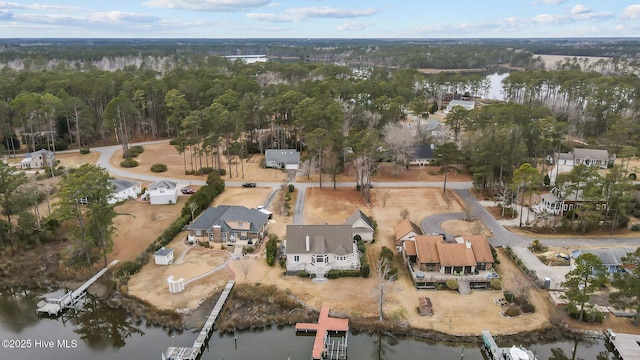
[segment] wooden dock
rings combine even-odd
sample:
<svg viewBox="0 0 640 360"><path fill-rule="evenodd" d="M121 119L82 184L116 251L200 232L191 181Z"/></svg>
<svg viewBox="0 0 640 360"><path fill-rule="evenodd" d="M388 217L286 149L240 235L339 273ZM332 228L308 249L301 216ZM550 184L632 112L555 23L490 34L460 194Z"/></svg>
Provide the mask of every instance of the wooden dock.
<svg viewBox="0 0 640 360"><path fill-rule="evenodd" d="M106 267L101 270L91 278L81 285L80 287L73 291L68 292L60 298L46 298L38 303L36 313L39 314L46 314L50 316L57 316L66 309L74 305L85 296L86 290L104 274L111 267L117 264L120 260L114 260Z"/></svg>
<svg viewBox="0 0 640 360"><path fill-rule="evenodd" d="M613 346L616 353L621 359L626 360L640 360L640 335L629 334L623 333L614 333L610 328L607 332L607 337L609 341Z"/></svg>
<svg viewBox="0 0 640 360"><path fill-rule="evenodd" d="M195 360L200 354L206 345L208 337L209 337L217 319L235 283L234 279L228 282L201 330L192 347L169 347L162 355L162 360Z"/></svg>
<svg viewBox="0 0 640 360"><path fill-rule="evenodd" d="M346 339L349 328L349 320L345 319L329 317L329 307L322 307L320 313L317 324L311 323L297 323L295 327L297 332L316 332L312 353L312 360L331 358L329 359L346 359ZM345 336L344 341L337 343L330 341L329 332L345 332Z"/></svg>

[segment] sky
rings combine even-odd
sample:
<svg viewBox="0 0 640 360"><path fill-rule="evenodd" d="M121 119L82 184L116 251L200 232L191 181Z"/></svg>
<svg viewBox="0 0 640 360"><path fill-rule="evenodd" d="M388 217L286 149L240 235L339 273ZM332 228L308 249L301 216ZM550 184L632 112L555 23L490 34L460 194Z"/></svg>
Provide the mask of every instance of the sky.
<svg viewBox="0 0 640 360"><path fill-rule="evenodd" d="M40 0L36 2L20 0L13 2L0 1L0 38L524 38L537 37L554 38L577 37L640 37L640 0L458 0L454 1L416 0L349 0L76 0Z"/></svg>

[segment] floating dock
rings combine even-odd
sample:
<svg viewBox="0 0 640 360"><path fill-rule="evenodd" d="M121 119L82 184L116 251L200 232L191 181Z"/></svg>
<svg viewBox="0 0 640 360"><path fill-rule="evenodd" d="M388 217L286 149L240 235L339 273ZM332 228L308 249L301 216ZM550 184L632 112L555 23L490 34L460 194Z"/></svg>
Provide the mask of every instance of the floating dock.
<svg viewBox="0 0 640 360"><path fill-rule="evenodd" d="M525 348L521 347L513 346L509 348L504 348L498 347L495 341L489 331L482 331L482 338L485 349L491 359L496 360L537 360L537 357L529 350Z"/></svg>
<svg viewBox="0 0 640 360"><path fill-rule="evenodd" d="M329 317L329 307L321 307L321 309L317 324L309 323L297 323L295 327L296 332L316 332L312 353L312 360L327 359L346 359L347 338L349 328L348 319L335 318ZM330 332L338 333L339 332L344 332L345 336L339 340L332 340L330 337Z"/></svg>
<svg viewBox="0 0 640 360"><path fill-rule="evenodd" d="M80 287L73 291L68 292L60 298L46 298L38 303L36 313L39 314L46 314L50 316L57 316L66 309L73 306L85 296L87 288L99 279L111 267L117 264L120 260L113 260L108 266L101 270L91 278L81 285Z"/></svg>
<svg viewBox="0 0 640 360"><path fill-rule="evenodd" d="M169 347L162 355L162 360L193 360L197 358L207 344L207 340L224 305L235 283L235 280L229 280L217 302L200 332L192 347Z"/></svg>
<svg viewBox="0 0 640 360"><path fill-rule="evenodd" d="M607 329L607 337L609 341L613 346L616 353L621 359L626 360L640 360L640 335L629 334L623 333L614 333L611 329Z"/></svg>

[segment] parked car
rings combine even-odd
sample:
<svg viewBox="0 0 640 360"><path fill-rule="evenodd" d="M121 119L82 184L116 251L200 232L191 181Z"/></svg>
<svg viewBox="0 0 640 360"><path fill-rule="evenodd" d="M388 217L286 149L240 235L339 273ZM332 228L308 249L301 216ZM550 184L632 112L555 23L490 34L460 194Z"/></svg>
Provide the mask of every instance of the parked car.
<svg viewBox="0 0 640 360"><path fill-rule="evenodd" d="M243 183L242 186L244 188L254 188L256 187L256 183L252 182L245 182L247 183Z"/></svg>
<svg viewBox="0 0 640 360"><path fill-rule="evenodd" d="M186 187L181 189L182 194L188 195L193 194L197 191L196 190L192 188Z"/></svg>

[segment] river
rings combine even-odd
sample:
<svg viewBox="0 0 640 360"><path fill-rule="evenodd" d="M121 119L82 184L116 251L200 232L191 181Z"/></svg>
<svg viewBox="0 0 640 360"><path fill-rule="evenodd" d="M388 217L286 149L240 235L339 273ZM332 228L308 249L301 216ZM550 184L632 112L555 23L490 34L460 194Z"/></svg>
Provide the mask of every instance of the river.
<svg viewBox="0 0 640 360"><path fill-rule="evenodd" d="M170 346L183 346L190 347L197 336L197 332L189 331L179 332L148 325L143 321L133 321L123 309L112 309L90 296L76 315L71 311L58 319L38 317L35 313L38 294L26 291L12 294L5 290L0 295L0 340L13 340L14 349L6 348L5 341L0 349L0 359L30 360L35 359L59 360L88 359L114 359L158 360L165 349ZM294 328L287 326L251 331L239 331L236 335L214 333L201 360L259 359L264 360L309 359L313 341L313 336L296 336ZM348 336L348 354L350 359L460 359L463 352L465 360L482 360L483 356L477 344L440 343L421 339L375 335L363 333ZM547 359L559 360L568 359L601 360L614 358L606 352L604 341L600 340L575 341L568 340L542 344L523 344L536 352L540 360ZM499 343L500 347L512 345ZM577 354L573 358L574 345Z"/></svg>

